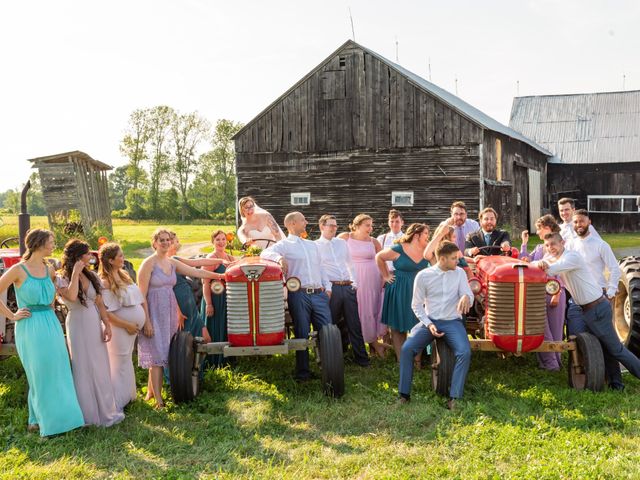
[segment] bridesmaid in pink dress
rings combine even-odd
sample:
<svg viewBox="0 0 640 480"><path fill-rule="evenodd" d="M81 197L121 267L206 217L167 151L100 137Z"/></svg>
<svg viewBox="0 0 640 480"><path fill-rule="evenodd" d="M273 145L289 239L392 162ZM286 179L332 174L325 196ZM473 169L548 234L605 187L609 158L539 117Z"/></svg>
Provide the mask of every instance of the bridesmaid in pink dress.
<svg viewBox="0 0 640 480"><path fill-rule="evenodd" d="M370 237L373 229L373 220L368 214L358 214L350 225L350 233L343 233L338 236L346 241L353 261L358 286L357 291L358 312L360 319L364 341L370 344L370 352L384 358L385 346L379 340L387 331L386 326L381 323L381 309L382 279L375 261L376 253L381 250L381 246L377 239Z"/></svg>

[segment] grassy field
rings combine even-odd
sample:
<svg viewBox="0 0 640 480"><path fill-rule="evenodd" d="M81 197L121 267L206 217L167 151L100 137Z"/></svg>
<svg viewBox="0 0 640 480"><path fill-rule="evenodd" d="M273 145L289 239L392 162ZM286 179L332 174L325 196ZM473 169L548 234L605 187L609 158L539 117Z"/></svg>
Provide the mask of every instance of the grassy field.
<svg viewBox="0 0 640 480"><path fill-rule="evenodd" d="M550 373L537 370L534 356L501 359L492 353L474 354L465 397L458 411L446 411L443 400L431 392L427 370L416 373L412 402L408 405L396 405L398 369L391 359L376 362L368 371L349 364L346 374L347 392L343 400L329 400L321 394L318 381L300 385L292 381L293 355L244 360L232 370L207 371L203 392L191 405L175 406L169 400L167 410L158 413L140 399L127 408L125 421L109 429L90 427L45 440L27 432L26 381L17 357L0 362L0 478L258 478L263 479L350 478L369 479L462 478L507 478L530 479L559 478L640 478L637 444L640 440L640 382L626 375L627 388L624 393L575 392L566 386L566 372ZM139 385L146 383L143 371L138 372Z"/></svg>
<svg viewBox="0 0 640 480"><path fill-rule="evenodd" d="M428 369L416 373L411 404L396 405L398 369L392 358L374 361L368 370L347 363L345 397L337 401L323 397L318 381L299 385L292 380L294 355L241 360L235 368L206 372L203 392L192 404L177 406L167 397L167 409L159 413L141 399L147 388L139 388L139 399L127 408L125 421L109 429L90 427L49 439L27 433L27 382L17 356L0 362L0 479L29 478L254 478L265 479L350 478L367 479L462 478L506 478L529 479L562 478L640 478L638 447L640 440L640 381L625 373L626 392L579 392L567 388L566 371L550 373L539 370L534 355L504 359L490 353L474 353L464 399L454 413L444 409L444 401L431 391ZM141 259L135 252L149 246L149 237L156 225L115 220L113 237L124 245L127 256L137 264ZM185 243L207 241L213 225L171 225ZM606 236L616 246L640 245L639 234ZM18 229L6 220L0 230L0 240ZM146 385L146 371L137 370L138 385ZM32 219L32 226L46 226L43 216Z"/></svg>

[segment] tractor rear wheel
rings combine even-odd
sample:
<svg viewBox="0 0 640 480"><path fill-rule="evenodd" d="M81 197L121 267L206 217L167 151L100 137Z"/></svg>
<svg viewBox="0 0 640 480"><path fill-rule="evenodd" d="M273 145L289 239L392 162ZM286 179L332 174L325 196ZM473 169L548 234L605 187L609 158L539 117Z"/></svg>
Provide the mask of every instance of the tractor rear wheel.
<svg viewBox="0 0 640 480"><path fill-rule="evenodd" d="M444 340L434 340L432 347L432 362L431 371L432 387L435 392L442 396L448 397L450 392L452 374L455 363L455 357L453 352Z"/></svg>
<svg viewBox="0 0 640 480"><path fill-rule="evenodd" d="M318 334L318 346L320 358L322 379L322 384L323 392L328 396L336 398L341 398L344 394L345 389L344 374L344 364L341 335L339 330L334 324L324 325Z"/></svg>
<svg viewBox="0 0 640 480"><path fill-rule="evenodd" d="M619 261L621 276L618 287L618 293L616 294L613 311L614 313L614 327L621 342L636 356L640 356L640 257L629 256L624 258Z"/></svg>
<svg viewBox="0 0 640 480"><path fill-rule="evenodd" d="M199 394L200 388L200 379L199 372L195 364L196 359L195 344L193 336L188 331L178 331L173 337L171 341L169 353L169 370L170 386L173 399L176 404L190 402Z"/></svg>
<svg viewBox="0 0 640 480"><path fill-rule="evenodd" d="M573 352L570 352L568 366L568 376L569 386L577 390L583 390L602 391L605 384L605 369L603 351L599 340L593 335L587 332L577 333L575 340L576 344L576 349L575 354L578 360L577 365L574 361L574 357Z"/></svg>

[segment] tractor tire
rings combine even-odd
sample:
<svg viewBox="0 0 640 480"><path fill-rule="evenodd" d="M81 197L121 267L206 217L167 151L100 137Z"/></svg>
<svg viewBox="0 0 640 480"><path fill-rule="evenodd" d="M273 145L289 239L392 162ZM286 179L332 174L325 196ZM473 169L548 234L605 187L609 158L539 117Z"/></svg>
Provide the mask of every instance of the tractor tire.
<svg viewBox="0 0 640 480"><path fill-rule="evenodd" d="M199 394L200 388L200 378L198 370L195 367L195 344L192 334L186 331L178 331L174 335L171 341L169 353L169 369L170 387L173 399L176 404L184 403L192 401Z"/></svg>
<svg viewBox="0 0 640 480"><path fill-rule="evenodd" d="M594 335L586 332L577 333L575 341L577 349L576 353L578 357L580 364L576 366L579 369L574 369L574 362L572 353L570 351L568 366L568 376L569 386L577 390L590 390L596 392L604 390L605 381L605 370L603 350L599 341Z"/></svg>
<svg viewBox="0 0 640 480"><path fill-rule="evenodd" d="M621 276L618 287L618 292L615 298L613 310L613 319L614 327L621 342L636 356L640 356L640 257L629 256L624 258L619 261Z"/></svg>
<svg viewBox="0 0 640 480"><path fill-rule="evenodd" d="M341 335L339 330L334 324L324 325L318 334L318 347L320 358L322 388L325 395L335 398L339 398L343 396L345 391L344 370L344 364Z"/></svg>
<svg viewBox="0 0 640 480"><path fill-rule="evenodd" d="M453 370L455 365L455 357L452 351L445 341L441 340L434 340L432 347L432 364L431 368L432 388L437 394L445 397L449 397Z"/></svg>

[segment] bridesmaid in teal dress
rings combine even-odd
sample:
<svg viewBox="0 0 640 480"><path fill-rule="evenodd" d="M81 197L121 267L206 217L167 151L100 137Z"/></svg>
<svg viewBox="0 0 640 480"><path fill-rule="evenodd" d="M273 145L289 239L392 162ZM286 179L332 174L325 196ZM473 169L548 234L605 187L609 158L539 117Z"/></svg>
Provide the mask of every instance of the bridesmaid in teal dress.
<svg viewBox="0 0 640 480"><path fill-rule="evenodd" d="M213 294L210 287L212 282L204 278L203 283L203 296L201 304L201 316L205 319L207 328L210 333L213 342L221 342L227 340L226 303L226 293L218 294ZM214 231L211 238L214 246L214 251L208 255L208 258L218 259L224 262L219 265L214 271L216 273L224 274L227 263L235 261L234 257L226 252L227 240L226 233L221 230ZM214 355L208 355L205 361L205 365L210 367L217 368L224 366L227 362L225 358L221 353Z"/></svg>
<svg viewBox="0 0 640 480"><path fill-rule="evenodd" d="M416 223L410 225L405 234L394 245L379 252L376 257L376 262L383 278L386 283L383 302L382 317L382 322L391 328L393 344L398 360L404 342L409 331L415 326L418 321L411 307L414 281L418 272L430 266L429 262L424 258L424 253L429 237L428 225ZM386 261L392 261L395 269L392 273L388 271Z"/></svg>
<svg viewBox="0 0 640 480"><path fill-rule="evenodd" d="M4 302L0 301L0 312L16 323L15 330L16 347L27 377L29 387L28 398L29 417L28 428L31 432L39 429L41 436L49 436L66 432L84 425L83 415L78 402L72 376L69 358L61 326L52 308L55 295L55 288L52 278L55 272L45 263L45 257L50 256L55 246L54 238L52 232L40 229L30 230L25 241L27 249L22 262L10 268L0 279L0 292L4 292L12 282L15 286L16 296L19 308L18 312L12 313Z"/></svg>

